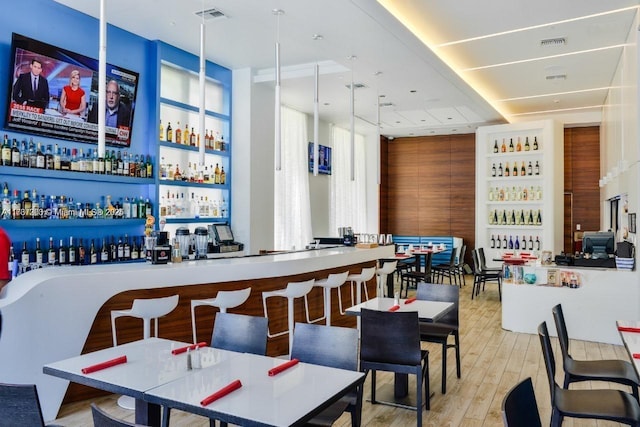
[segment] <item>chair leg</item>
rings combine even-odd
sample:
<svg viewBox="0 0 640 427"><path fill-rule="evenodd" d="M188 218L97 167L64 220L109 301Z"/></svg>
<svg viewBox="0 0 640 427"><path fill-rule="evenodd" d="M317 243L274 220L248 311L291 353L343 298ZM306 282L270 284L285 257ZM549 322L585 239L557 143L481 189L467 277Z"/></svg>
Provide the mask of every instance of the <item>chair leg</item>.
<svg viewBox="0 0 640 427"><path fill-rule="evenodd" d="M454 332L455 352L456 362L457 378L461 378L461 368L460 349L459 334L456 330L456 332Z"/></svg>
<svg viewBox="0 0 640 427"><path fill-rule="evenodd" d="M162 408L163 414L161 422L162 427L169 427L170 418L170 414L171 408L167 406L163 406Z"/></svg>
<svg viewBox="0 0 640 427"><path fill-rule="evenodd" d="M446 370L447 364L447 343L445 340L442 345L442 385L441 383L442 394L446 394L446 384L447 368Z"/></svg>
<svg viewBox="0 0 640 427"><path fill-rule="evenodd" d="M371 401L372 405L377 403L376 398L376 372L375 370L371 370L371 388L372 386L371 393Z"/></svg>
<svg viewBox="0 0 640 427"><path fill-rule="evenodd" d="M425 364L422 370L422 374L423 378L425 395L425 409L430 411L430 388L429 377L430 379L429 372L429 360L427 355L424 362Z"/></svg>
<svg viewBox="0 0 640 427"><path fill-rule="evenodd" d="M563 421L563 417L556 408L552 408L551 422L550 425L552 427L559 427L561 426Z"/></svg>
<svg viewBox="0 0 640 427"><path fill-rule="evenodd" d="M422 376L424 368L421 366L416 373L416 406L417 426L422 427L422 414L423 410L422 408L423 398L422 393L423 387L422 383L418 379L418 375ZM424 380L424 378L421 379Z"/></svg>

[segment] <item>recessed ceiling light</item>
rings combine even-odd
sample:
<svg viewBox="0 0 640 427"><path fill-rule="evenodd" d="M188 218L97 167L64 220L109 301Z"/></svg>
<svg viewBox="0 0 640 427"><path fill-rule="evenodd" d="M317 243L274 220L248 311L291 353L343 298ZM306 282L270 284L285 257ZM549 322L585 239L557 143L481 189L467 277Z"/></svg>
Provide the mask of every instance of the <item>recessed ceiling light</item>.
<svg viewBox="0 0 640 427"><path fill-rule="evenodd" d="M356 60L357 58L357 56L355 55L351 55L347 56L347 59L350 60Z"/></svg>
<svg viewBox="0 0 640 427"><path fill-rule="evenodd" d="M318 34L314 34L312 37L313 40L323 40L324 37L322 35Z"/></svg>
<svg viewBox="0 0 640 427"><path fill-rule="evenodd" d="M384 94L379 95L380 98L384 98L387 96Z"/></svg>
<svg viewBox="0 0 640 427"><path fill-rule="evenodd" d="M418 91L416 90L410 90L410 93L415 93Z"/></svg>
<svg viewBox="0 0 640 427"><path fill-rule="evenodd" d="M560 37L556 38L544 39L540 41L540 46L543 47L547 47L562 46L566 45L566 38L562 37Z"/></svg>
<svg viewBox="0 0 640 427"><path fill-rule="evenodd" d="M565 80L567 79L567 75L565 74L557 74L553 75L549 75L545 76L545 79L549 81L560 80Z"/></svg>
<svg viewBox="0 0 640 427"><path fill-rule="evenodd" d="M384 73L381 71L377 71L374 73L374 77L375 75L376 77L381 75Z"/></svg>

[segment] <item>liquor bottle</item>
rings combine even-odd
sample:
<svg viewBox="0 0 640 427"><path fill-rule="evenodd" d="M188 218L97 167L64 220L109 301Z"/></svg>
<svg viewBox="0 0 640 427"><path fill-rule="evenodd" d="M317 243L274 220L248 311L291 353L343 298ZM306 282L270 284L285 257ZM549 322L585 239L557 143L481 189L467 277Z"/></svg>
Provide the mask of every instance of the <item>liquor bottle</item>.
<svg viewBox="0 0 640 427"><path fill-rule="evenodd" d="M540 174L539 163L537 160L535 165L534 172L535 175L539 175Z"/></svg>
<svg viewBox="0 0 640 427"><path fill-rule="evenodd" d="M110 155L111 161L112 170L111 173L113 175L117 175L118 171L118 167L117 158L115 152L115 150L112 150Z"/></svg>
<svg viewBox="0 0 640 427"><path fill-rule="evenodd" d="M498 176L501 177L503 176L503 169L501 161L499 164L498 172Z"/></svg>
<svg viewBox="0 0 640 427"><path fill-rule="evenodd" d="M221 167L220 178L220 184L222 184L222 185L226 184L226 174L224 170L224 166Z"/></svg>
<svg viewBox="0 0 640 427"><path fill-rule="evenodd" d="M149 154L146 155L146 160L145 164L146 168L146 177L149 178L153 178L153 165L151 161L151 158Z"/></svg>
<svg viewBox="0 0 640 427"><path fill-rule="evenodd" d="M499 151L497 140L494 141L493 153L498 153Z"/></svg>
<svg viewBox="0 0 640 427"><path fill-rule="evenodd" d="M214 184L220 184L220 171L218 163L217 162L214 171Z"/></svg>
<svg viewBox="0 0 640 427"><path fill-rule="evenodd" d="M21 166L20 161L21 163L21 159L20 150L19 150L17 141L14 137L13 141L13 145L11 150L12 154L12 158L11 165L15 167Z"/></svg>
<svg viewBox="0 0 640 427"><path fill-rule="evenodd" d="M187 145L191 144L190 143L190 134L188 129L188 125L189 124L185 123L185 127L183 132L182 133L182 144Z"/></svg>
<svg viewBox="0 0 640 427"><path fill-rule="evenodd" d="M61 153L60 148L58 144L54 144L53 155L53 169L56 170L61 170Z"/></svg>
<svg viewBox="0 0 640 427"><path fill-rule="evenodd" d="M20 166L28 168L29 166L29 157L28 148L26 140L21 141L20 157L21 161L20 162Z"/></svg>
<svg viewBox="0 0 640 427"><path fill-rule="evenodd" d="M177 163L173 175L173 180L178 181L182 181L182 175L179 169L179 165Z"/></svg>
<svg viewBox="0 0 640 427"><path fill-rule="evenodd" d="M98 254L95 247L94 239L91 239L91 242L89 252L89 264L96 264L98 261Z"/></svg>
<svg viewBox="0 0 640 427"><path fill-rule="evenodd" d="M36 168L41 169L45 169L46 164L45 163L45 157L43 151L42 153L41 143L37 143L36 158Z"/></svg>
<svg viewBox="0 0 640 427"><path fill-rule="evenodd" d="M520 249L520 245L518 236L517 235L514 243L514 248L515 250L519 250Z"/></svg>
<svg viewBox="0 0 640 427"><path fill-rule="evenodd" d="M510 175L510 170L509 163L507 162L505 162L505 166L504 175L505 177L509 177Z"/></svg>
<svg viewBox="0 0 640 427"><path fill-rule="evenodd" d="M111 262L116 262L118 258L117 255L117 245L115 244L115 240L113 234L111 237L111 242L109 246L109 258Z"/></svg>
<svg viewBox="0 0 640 427"><path fill-rule="evenodd" d="M79 265L84 265L88 264L90 260L88 258L88 251L84 244L83 239L84 238L79 238L78 251L77 260Z"/></svg>
<svg viewBox="0 0 640 427"><path fill-rule="evenodd" d="M124 162L122 158L122 154L119 150L117 153L116 163L117 175L123 175L124 171Z"/></svg>
<svg viewBox="0 0 640 427"><path fill-rule="evenodd" d="M514 147L513 140L514 139L510 138L509 151L510 152L514 152Z"/></svg>
<svg viewBox="0 0 640 427"><path fill-rule="evenodd" d="M525 163L523 160L521 167L520 175L522 176L526 176L526 170Z"/></svg>
<svg viewBox="0 0 640 427"><path fill-rule="evenodd" d="M514 162L513 168L512 171L512 176L517 177L519 173L517 165L517 162Z"/></svg>
<svg viewBox="0 0 640 427"><path fill-rule="evenodd" d="M534 151L538 150L539 146L538 147L537 137L534 137L533 149Z"/></svg>
<svg viewBox="0 0 640 427"><path fill-rule="evenodd" d="M123 260L127 260L131 259L131 247L129 242L129 238L127 234L126 233L124 238L123 253Z"/></svg>
<svg viewBox="0 0 640 427"><path fill-rule="evenodd" d="M538 237L537 235L535 243L536 245L536 249L538 252L541 248L541 243L539 239L539 235Z"/></svg>
<svg viewBox="0 0 640 427"><path fill-rule="evenodd" d="M502 245L504 249L507 249L508 248L508 244L506 235L504 235L503 238Z"/></svg>
<svg viewBox="0 0 640 427"><path fill-rule="evenodd" d="M64 245L63 239L59 239L58 258L58 264L63 265L67 264L67 251Z"/></svg>
<svg viewBox="0 0 640 427"><path fill-rule="evenodd" d="M125 176L129 176L129 172L130 158L129 160L128 152L125 150L122 157L122 171L121 175Z"/></svg>
<svg viewBox="0 0 640 427"><path fill-rule="evenodd" d="M35 259L36 264L40 267L43 263L43 252L41 248L40 242L40 238L38 236L36 239Z"/></svg>
<svg viewBox="0 0 640 427"><path fill-rule="evenodd" d="M525 221L524 210L521 210L520 213L520 218L519 220L521 225L524 225L525 223Z"/></svg>
<svg viewBox="0 0 640 427"><path fill-rule="evenodd" d="M53 170L54 168L54 158L53 154L52 145L48 143L47 148L44 156L45 160L45 169Z"/></svg>
<svg viewBox="0 0 640 427"><path fill-rule="evenodd" d="M176 129L174 133L175 139L175 143L180 144L182 144L182 131L180 127L180 123L178 120L177 124Z"/></svg>
<svg viewBox="0 0 640 427"><path fill-rule="evenodd" d="M104 173L107 174L111 175L112 173L112 159L110 154L108 150L106 152L105 150L104 164L105 162L104 169L105 169Z"/></svg>
<svg viewBox="0 0 640 427"><path fill-rule="evenodd" d="M40 207L39 200L36 193L36 189L32 190L32 194L31 201L32 205L31 218L34 219L41 219L41 212Z"/></svg>
<svg viewBox="0 0 640 427"><path fill-rule="evenodd" d="M9 144L8 135L6 134L5 133L3 143L1 149L1 155L2 165L5 166L11 166L12 162L12 150L10 145Z"/></svg>
<svg viewBox="0 0 640 427"><path fill-rule="evenodd" d="M30 199L29 198L29 192L28 190L23 192L23 198L21 202L21 218L24 219L31 219L32 217L32 203Z"/></svg>
<svg viewBox="0 0 640 427"><path fill-rule="evenodd" d="M164 141L165 138L164 127L161 120L160 119L159 126L159 139L160 141Z"/></svg>
<svg viewBox="0 0 640 427"><path fill-rule="evenodd" d="M70 236L69 241L68 255L67 260L68 258L68 264L74 265L77 264L78 252L77 248L74 245L72 236Z"/></svg>
<svg viewBox="0 0 640 427"><path fill-rule="evenodd" d="M225 136L221 135L219 145L219 150L222 151L226 151L226 143L224 141L224 137Z"/></svg>
<svg viewBox="0 0 640 427"><path fill-rule="evenodd" d="M130 255L130 259L132 260L136 260L140 258L140 250L137 243L137 238L138 237L134 236L132 238L132 242Z"/></svg>
<svg viewBox="0 0 640 427"><path fill-rule="evenodd" d="M520 137L518 137L516 147L516 151L518 152L522 151L522 146Z"/></svg>
<svg viewBox="0 0 640 427"><path fill-rule="evenodd" d="M490 244L490 248L495 248L496 244L495 243L495 239L493 233L491 236ZM496 149L497 147L497 141L496 143Z"/></svg>
<svg viewBox="0 0 640 427"><path fill-rule="evenodd" d="M120 261L124 260L124 245L122 239L122 237L120 236L118 241L117 248L117 260Z"/></svg>
<svg viewBox="0 0 640 427"><path fill-rule="evenodd" d="M60 160L60 170L66 171L70 171L71 169L71 163L69 155L68 150L65 146L62 150L62 154Z"/></svg>
<svg viewBox="0 0 640 427"><path fill-rule="evenodd" d="M496 177L497 173L497 170L494 162L492 165L491 175L492 177Z"/></svg>
<svg viewBox="0 0 640 427"><path fill-rule="evenodd" d="M530 151L530 147L531 149L529 142L528 135L525 140L524 151Z"/></svg>
<svg viewBox="0 0 640 427"><path fill-rule="evenodd" d="M504 153L506 152L506 146L504 137L502 143L501 148L501 152Z"/></svg>
<svg viewBox="0 0 640 427"><path fill-rule="evenodd" d="M501 249L502 247L501 239L500 239L499 235L497 235L496 242L496 249Z"/></svg>
<svg viewBox="0 0 640 427"><path fill-rule="evenodd" d="M108 247L105 242L105 238L102 239L102 244L100 250L100 263L107 263L109 260L109 251Z"/></svg>
<svg viewBox="0 0 640 427"><path fill-rule="evenodd" d="M542 225L542 220L541 211L542 210L538 209L536 220L536 225Z"/></svg>
<svg viewBox="0 0 640 427"><path fill-rule="evenodd" d="M2 219L11 219L12 213L11 215L12 210L9 190L7 181L5 182L3 188L3 195L1 209L2 209L1 216Z"/></svg>
<svg viewBox="0 0 640 427"><path fill-rule="evenodd" d="M173 130L170 122L168 122L166 130L166 141L169 142L173 142Z"/></svg>
<svg viewBox="0 0 640 427"><path fill-rule="evenodd" d="M18 190L14 190L13 201L12 199L11 210L11 218L14 219L22 219L21 202Z"/></svg>
<svg viewBox="0 0 640 427"><path fill-rule="evenodd" d="M528 247L529 250L533 250L534 248L534 244L531 234L528 241L529 244Z"/></svg>
<svg viewBox="0 0 640 427"><path fill-rule="evenodd" d="M23 243L23 248L21 254L21 263L25 269L30 263L31 255L27 247L27 243L25 240Z"/></svg>
<svg viewBox="0 0 640 427"><path fill-rule="evenodd" d="M53 237L50 237L49 242L49 247L47 255L47 263L51 266L55 265L56 263L56 258L57 252L54 246Z"/></svg>
<svg viewBox="0 0 640 427"><path fill-rule="evenodd" d="M189 145L195 147L196 145L196 134L194 130L194 127L192 127L191 130L189 142Z"/></svg>

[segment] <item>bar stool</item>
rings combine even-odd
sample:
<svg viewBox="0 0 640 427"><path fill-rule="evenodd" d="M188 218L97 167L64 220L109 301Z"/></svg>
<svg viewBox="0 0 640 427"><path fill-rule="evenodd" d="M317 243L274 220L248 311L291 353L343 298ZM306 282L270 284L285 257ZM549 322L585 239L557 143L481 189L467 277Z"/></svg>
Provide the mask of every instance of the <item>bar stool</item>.
<svg viewBox="0 0 640 427"><path fill-rule="evenodd" d="M288 329L274 334L270 333L269 328L267 335L271 338L289 334L289 351L291 350L293 341L294 317L295 317L294 308L294 299L302 297L309 293L313 287L316 279L312 279L304 282L290 282L285 289L263 292L262 294L264 314L266 318L268 318L267 305L267 299L271 297L282 297L287 298L288 308Z"/></svg>
<svg viewBox="0 0 640 427"><path fill-rule="evenodd" d="M378 296L384 296L384 287L387 281L388 275L394 273L397 267L397 261L389 261L383 263L382 267L377 268L376 272L377 280L377 292ZM393 295L386 295L389 297L393 297Z"/></svg>
<svg viewBox="0 0 640 427"><path fill-rule="evenodd" d="M324 299L324 316L311 320L309 316L308 299L308 295L305 293L305 307L307 323L314 323L326 319L326 325L331 326L331 293L332 289L337 288L340 296L340 287L346 282L349 271L342 272L344 273L329 274L328 278L315 281L314 286L323 287ZM340 313L344 315L345 313L342 308L341 299L340 300Z"/></svg>
<svg viewBox="0 0 640 427"><path fill-rule="evenodd" d="M167 315L177 307L179 299L179 294L167 297L147 299L134 299L130 310L115 310L111 311L111 321L113 345L117 347L117 338L115 321L118 317L129 316L143 319L143 339L151 338L151 320L155 321L154 337L158 336L158 318ZM118 400L118 405L126 409L135 409L135 399L129 396L121 396Z"/></svg>
<svg viewBox="0 0 640 427"><path fill-rule="evenodd" d="M220 291L217 293L215 298L199 300L191 300L191 314L192 324L193 342L197 343L195 312L195 307L205 305L214 307L218 307L221 313L227 312L227 309L236 307L244 303L248 298L252 288L244 288L246 289L231 291Z"/></svg>
<svg viewBox="0 0 640 427"><path fill-rule="evenodd" d="M371 267L367 268L363 268L359 274L350 274L346 279L351 282L351 298L353 305L362 303L361 292L361 288L364 284L365 296L366 300L370 299L369 298L366 283L373 278L376 273L376 267ZM356 300L354 301L353 287L355 283L356 287Z"/></svg>

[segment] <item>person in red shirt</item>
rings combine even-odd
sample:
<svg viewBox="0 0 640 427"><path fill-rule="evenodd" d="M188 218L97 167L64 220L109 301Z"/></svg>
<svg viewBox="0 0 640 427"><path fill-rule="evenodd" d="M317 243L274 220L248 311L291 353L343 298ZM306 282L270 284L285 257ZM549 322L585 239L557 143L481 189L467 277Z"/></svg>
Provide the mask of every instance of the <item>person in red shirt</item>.
<svg viewBox="0 0 640 427"><path fill-rule="evenodd" d="M69 84L63 87L60 99L60 112L64 114L73 114L81 117L86 108L86 98L85 91L80 86L80 74L78 70L73 70L70 75Z"/></svg>
<svg viewBox="0 0 640 427"><path fill-rule="evenodd" d="M9 269L8 265L9 255L11 243L9 238L5 231L0 227L0 293L3 287L10 281L12 277L12 273Z"/></svg>

